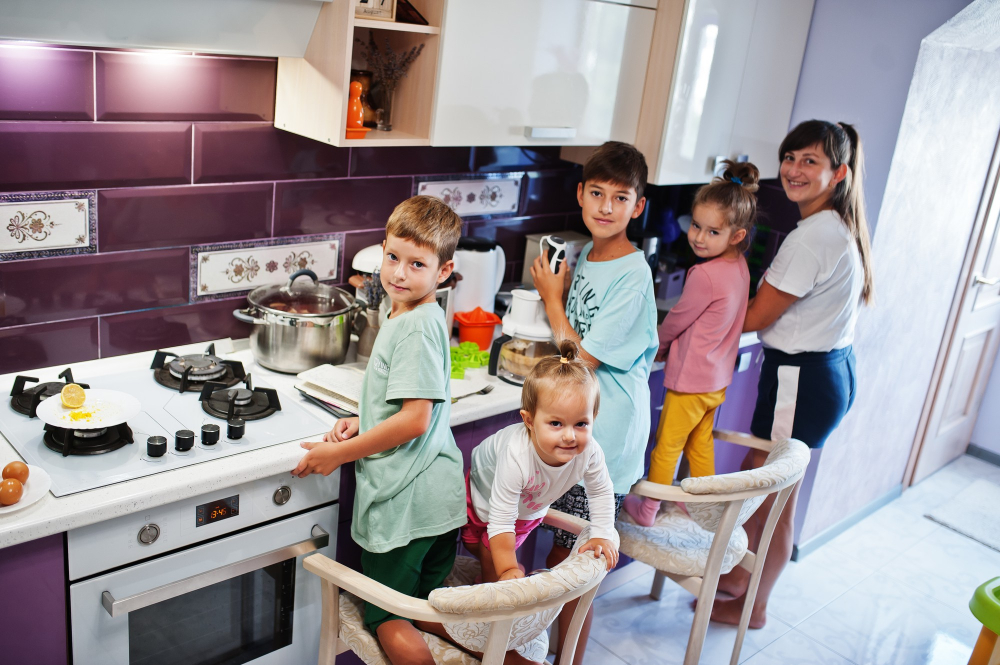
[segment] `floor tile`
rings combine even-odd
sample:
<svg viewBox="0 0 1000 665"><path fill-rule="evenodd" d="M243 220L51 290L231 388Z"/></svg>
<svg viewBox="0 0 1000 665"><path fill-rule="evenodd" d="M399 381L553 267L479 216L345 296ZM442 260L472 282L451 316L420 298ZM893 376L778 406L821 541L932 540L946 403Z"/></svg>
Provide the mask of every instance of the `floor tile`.
<svg viewBox="0 0 1000 665"><path fill-rule="evenodd" d="M883 572L877 572L800 624L797 630L831 650L853 662L866 665L937 665L966 663L978 634L980 625L969 613L963 614L914 590L908 585Z"/></svg>
<svg viewBox="0 0 1000 665"><path fill-rule="evenodd" d="M602 596L595 601L595 618L590 637L631 665L653 665L682 663L687 646L693 614L690 604L693 597L687 592L668 581L660 601L653 601L648 595L653 577L649 574ZM727 663L736 637L736 627L711 624L706 636L701 659L703 663ZM741 660L745 660L790 630L790 626L776 618L771 618L764 630L748 631L741 654Z"/></svg>
<svg viewBox="0 0 1000 665"><path fill-rule="evenodd" d="M998 468L966 455L933 474L919 483L906 490L902 495L891 504L895 508L908 511L922 515L945 503L969 485L972 479L965 472L975 470L982 472L978 464L969 464L964 460L970 460L995 469Z"/></svg>
<svg viewBox="0 0 1000 665"><path fill-rule="evenodd" d="M583 665L627 665L626 661L622 660L609 650L591 638L588 643L583 662Z"/></svg>
<svg viewBox="0 0 1000 665"><path fill-rule="evenodd" d="M834 652L796 630L791 630L746 661L746 665L856 665L856 664Z"/></svg>
<svg viewBox="0 0 1000 665"><path fill-rule="evenodd" d="M872 567L845 555L839 550L829 547L824 547L806 557L800 562L789 562L773 590L768 606L768 613L794 627L853 587L873 572Z"/></svg>
<svg viewBox="0 0 1000 665"><path fill-rule="evenodd" d="M836 552L874 570L882 567L917 543L938 528L937 524L923 517L922 512L902 509L891 503L852 527L829 542L822 549L828 549Z"/></svg>

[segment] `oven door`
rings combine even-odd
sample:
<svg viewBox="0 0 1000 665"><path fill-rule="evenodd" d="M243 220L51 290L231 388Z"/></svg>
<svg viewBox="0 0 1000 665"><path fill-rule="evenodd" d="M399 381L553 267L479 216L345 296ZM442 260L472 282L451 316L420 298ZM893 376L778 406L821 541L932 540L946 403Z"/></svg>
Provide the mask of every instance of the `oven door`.
<svg viewBox="0 0 1000 665"><path fill-rule="evenodd" d="M301 556L316 551L334 557L338 506L333 505L79 582L70 586L73 660L77 663L100 663L107 665L238 665L251 662L255 665L317 663L321 614L321 593L319 579L301 569Z"/></svg>

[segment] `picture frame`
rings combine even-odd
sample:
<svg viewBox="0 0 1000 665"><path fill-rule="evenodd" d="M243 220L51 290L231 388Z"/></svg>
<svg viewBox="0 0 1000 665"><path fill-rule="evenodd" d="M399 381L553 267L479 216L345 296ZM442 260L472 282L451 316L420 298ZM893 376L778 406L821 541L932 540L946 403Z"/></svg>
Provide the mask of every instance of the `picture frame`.
<svg viewBox="0 0 1000 665"><path fill-rule="evenodd" d="M387 21L395 21L397 0L355 0L355 18L360 18Z"/></svg>

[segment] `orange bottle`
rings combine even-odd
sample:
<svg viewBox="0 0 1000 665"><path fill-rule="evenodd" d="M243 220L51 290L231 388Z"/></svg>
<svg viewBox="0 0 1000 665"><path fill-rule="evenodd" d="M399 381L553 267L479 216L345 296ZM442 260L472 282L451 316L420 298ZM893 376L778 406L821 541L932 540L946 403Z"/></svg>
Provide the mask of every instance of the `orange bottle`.
<svg viewBox="0 0 1000 665"><path fill-rule="evenodd" d="M363 128L364 112L360 97L362 93L362 87L360 82L356 81L350 83L350 92L347 119L347 128Z"/></svg>

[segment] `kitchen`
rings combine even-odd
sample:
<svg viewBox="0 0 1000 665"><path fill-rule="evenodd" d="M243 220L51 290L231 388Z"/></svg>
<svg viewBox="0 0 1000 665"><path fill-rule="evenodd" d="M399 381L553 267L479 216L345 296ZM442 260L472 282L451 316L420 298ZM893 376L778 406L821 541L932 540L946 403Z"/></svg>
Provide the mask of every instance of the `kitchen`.
<svg viewBox="0 0 1000 665"><path fill-rule="evenodd" d="M516 212L470 216L466 233L498 242L506 256L504 283L521 279L527 234L582 231L575 194L579 172L560 137L533 144L490 136L433 140L430 112L405 115L413 93L400 88L393 113L400 132L418 116L426 124L407 138L334 139L335 145L275 127L282 114L282 62L276 58L140 53L116 50L95 39L67 48L6 44L0 50L0 130L3 203L71 201L72 236L44 254L26 255L22 245L0 255L0 367L5 391L19 373L52 382L68 366L75 380L98 387L100 376L134 374L137 398L156 387L150 368L157 350L201 354L212 341L223 359L238 359L259 386L278 388L283 416L301 409L314 431L285 433L286 442L227 457L227 464L200 464L62 497L52 496L0 520L5 555L43 571L31 578L51 630L33 640L37 662L67 662L75 619L66 621L71 581L122 565L115 562L66 573L67 532L130 515L130 543L152 509L177 501L229 498L221 489L237 487L262 514L241 512L237 519L268 521L279 474L291 470L301 453L295 442L317 435L333 420L298 399L289 378L257 366L243 341L252 329L231 314L246 305L247 282L236 283L222 271L201 289L197 260L231 262L251 246L258 253L259 273L267 274L270 260L286 278L283 262L291 253L313 252L313 267L345 287L357 252L381 241L389 212L423 184L501 181L518 182ZM920 40L946 22L968 3L927 3L910 13L899 3L852 3L842 14L822 0L806 16L800 77L796 72L777 142L790 124L814 116L869 120L869 210L879 210ZM492 395L471 397L453 406L453 432L464 451L510 421L519 401L499 383ZM879 70L865 73L870 52L842 55L860 91L832 97L821 75L845 23L871 23L861 35L880 35ZM351 556L345 521L350 515L350 475L326 478L318 499L293 487L289 512L327 510L322 527L335 540L338 558ZM852 498L837 508L833 497L799 510L805 562L812 538L868 509L871 501ZM734 407L720 426L746 431L756 383L751 360L759 346L744 349L752 355L727 401ZM776 237L795 227L779 186L772 182L760 195ZM413 64L432 67L448 49L446 24ZM812 467L812 481L831 486L847 479L828 456ZM666 186L654 195L663 205L683 214L684 187ZM878 501L901 484L896 465L883 474L894 477L871 490L869 499ZM180 425L201 435L202 414L165 432L169 449ZM427 82L416 68L401 84ZM443 67L438 85L458 85ZM314 539L310 525L290 543ZM170 396L190 407L198 395ZM0 463L16 459L13 448L4 448ZM26 32L11 37L61 41ZM850 462L852 479L865 457ZM246 422L246 439L254 437L254 421ZM499 43L513 39L497 25ZM134 437L137 451L146 447L146 437ZM74 215L77 201L84 203L86 215ZM234 45L218 53L247 53ZM157 553L177 547L161 542ZM299 569L296 585L309 576ZM235 356L224 344L234 339Z"/></svg>

